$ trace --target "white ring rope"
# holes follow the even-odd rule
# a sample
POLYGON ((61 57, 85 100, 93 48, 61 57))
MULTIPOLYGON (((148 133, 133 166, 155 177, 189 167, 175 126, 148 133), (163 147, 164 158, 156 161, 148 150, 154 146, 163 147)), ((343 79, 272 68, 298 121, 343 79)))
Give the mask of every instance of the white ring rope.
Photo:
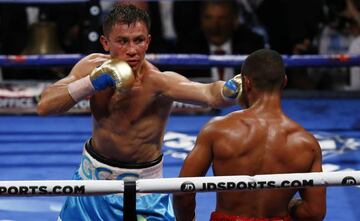
MULTIPOLYGON (((136 192, 141 193, 162 193, 185 192, 204 192, 237 191, 242 191, 279 188, 300 188, 320 186, 349 186, 360 185, 360 171, 340 171, 336 172, 300 173, 277 174, 273 174, 249 176, 224 176, 202 177, 166 178, 152 179, 140 179, 136 181, 136 192)), ((124 193, 124 181, 116 180, 33 180, 29 181, 0 181, 0 196, 45 196, 80 195, 94 195, 120 193, 124 193)))
POLYGON ((243 191, 259 189, 286 188, 298 188, 318 186, 330 186, 353 185, 360 185, 360 171, 341 171, 337 172, 300 173, 277 174, 273 174, 249 176, 224 176, 202 177, 177 178, 159 179, 154 179, 150 180, 144 179, 137 181, 137 192, 148 193, 154 192, 158 193, 165 192, 209 192, 214 191, 218 192, 227 191, 243 191))
POLYGON ((52 196, 75 195, 96 195, 116 193, 124 193, 124 181, 118 180, 26 180, 22 181, 0 181, 0 196, 52 196))

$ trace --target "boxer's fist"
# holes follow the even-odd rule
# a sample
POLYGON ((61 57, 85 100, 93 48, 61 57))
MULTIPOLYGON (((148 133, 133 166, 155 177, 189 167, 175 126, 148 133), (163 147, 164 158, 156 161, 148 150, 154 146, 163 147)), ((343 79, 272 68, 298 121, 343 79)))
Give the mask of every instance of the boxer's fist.
POLYGON ((108 87, 114 87, 115 90, 122 91, 127 90, 134 84, 135 78, 132 71, 130 66, 126 62, 116 59, 109 59, 101 65, 93 70, 90 75, 90 79, 93 86, 96 91, 102 90, 108 87))
POLYGON ((234 100, 236 99, 238 101, 241 95, 242 91, 242 81, 241 74, 240 74, 238 75, 237 75, 233 78, 227 81, 224 85, 221 92, 223 97, 228 100, 234 100))
POLYGON ((74 101, 77 102, 86 97, 91 96, 98 91, 111 87, 115 88, 115 90, 122 92, 130 89, 134 82, 135 78, 132 72, 131 68, 126 62, 116 59, 109 59, 101 65, 96 68, 88 75, 75 81, 68 84, 68 90, 69 94, 74 101))

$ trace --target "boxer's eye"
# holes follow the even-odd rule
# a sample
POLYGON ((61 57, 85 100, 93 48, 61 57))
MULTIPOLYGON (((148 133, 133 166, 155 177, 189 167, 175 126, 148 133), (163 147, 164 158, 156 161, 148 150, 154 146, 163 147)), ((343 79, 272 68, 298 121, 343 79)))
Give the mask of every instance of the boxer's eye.
POLYGON ((119 38, 115 41, 118 43, 122 45, 126 44, 127 42, 128 44, 128 39, 124 38, 119 38))

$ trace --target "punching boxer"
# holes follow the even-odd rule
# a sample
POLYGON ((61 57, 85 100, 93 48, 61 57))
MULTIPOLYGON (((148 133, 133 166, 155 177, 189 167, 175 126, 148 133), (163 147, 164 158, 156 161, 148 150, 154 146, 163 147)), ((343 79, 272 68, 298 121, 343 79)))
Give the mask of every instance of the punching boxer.
MULTIPOLYGON (((314 136, 284 114, 281 107, 281 94, 287 80, 282 58, 277 52, 265 48, 252 53, 246 59, 242 67, 241 74, 235 77, 242 87, 239 98, 239 102, 245 109, 241 111, 236 111, 222 117, 216 117, 204 126, 198 136, 194 148, 186 158, 180 173, 180 177, 192 177, 205 176, 211 164, 215 176, 248 175, 317 172, 322 172, 322 158, 320 146, 314 136)), ((218 192, 216 199, 216 209, 211 215, 210 221, 287 221, 291 220, 304 221, 318 221, 323 220, 326 210, 326 199, 325 188, 321 187, 300 189, 275 189, 238 192, 218 192), (300 198, 294 197, 295 193, 299 193, 300 198)), ((195 193, 176 193, 173 198, 175 214, 178 221, 191 221, 195 215, 195 193)), ((230 81, 230 85, 236 86, 230 81)))
MULTIPOLYGON (((91 180, 106 179, 117 180, 155 178, 162 178, 162 167, 163 157, 161 149, 167 121, 174 100, 218 107, 231 104, 228 100, 237 96, 236 84, 229 83, 225 85, 222 81, 206 84, 193 82, 175 72, 162 72, 144 58, 151 38, 149 33, 150 25, 150 19, 146 12, 131 5, 116 4, 112 10, 105 17, 103 25, 103 34, 100 39, 102 46, 111 55, 97 54, 92 54, 85 57, 75 65, 68 76, 51 85, 43 92, 38 107, 39 115, 61 114, 67 111, 83 98, 90 97, 90 105, 93 125, 92 136, 84 146, 81 165, 74 175, 75 180, 91 180)), ((59 220, 123 220, 123 196, 115 193, 114 195, 79 197, 68 197, 60 214, 59 220)), ((143 194, 137 198, 136 208, 138 216, 148 220, 174 220, 173 210, 169 194, 143 194)))

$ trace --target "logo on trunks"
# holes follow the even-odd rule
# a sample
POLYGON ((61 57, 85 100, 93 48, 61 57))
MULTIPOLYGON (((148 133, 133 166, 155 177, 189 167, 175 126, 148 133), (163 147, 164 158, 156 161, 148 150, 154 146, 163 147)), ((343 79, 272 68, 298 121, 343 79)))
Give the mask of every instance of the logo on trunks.
POLYGON ((308 180, 293 180, 291 181, 285 180, 277 183, 276 181, 268 181, 246 182, 223 182, 213 183, 209 182, 205 183, 202 184, 202 190, 237 190, 254 189, 275 188, 281 187, 286 188, 297 188, 310 186, 314 186, 314 180, 310 179, 308 180))
POLYGON ((184 192, 193 192, 195 189, 195 185, 191 182, 187 181, 181 184, 181 191, 184 192))
POLYGON ((342 185, 356 185, 357 183, 354 177, 349 176, 345 176, 347 177, 344 177, 342 181, 342 185))

